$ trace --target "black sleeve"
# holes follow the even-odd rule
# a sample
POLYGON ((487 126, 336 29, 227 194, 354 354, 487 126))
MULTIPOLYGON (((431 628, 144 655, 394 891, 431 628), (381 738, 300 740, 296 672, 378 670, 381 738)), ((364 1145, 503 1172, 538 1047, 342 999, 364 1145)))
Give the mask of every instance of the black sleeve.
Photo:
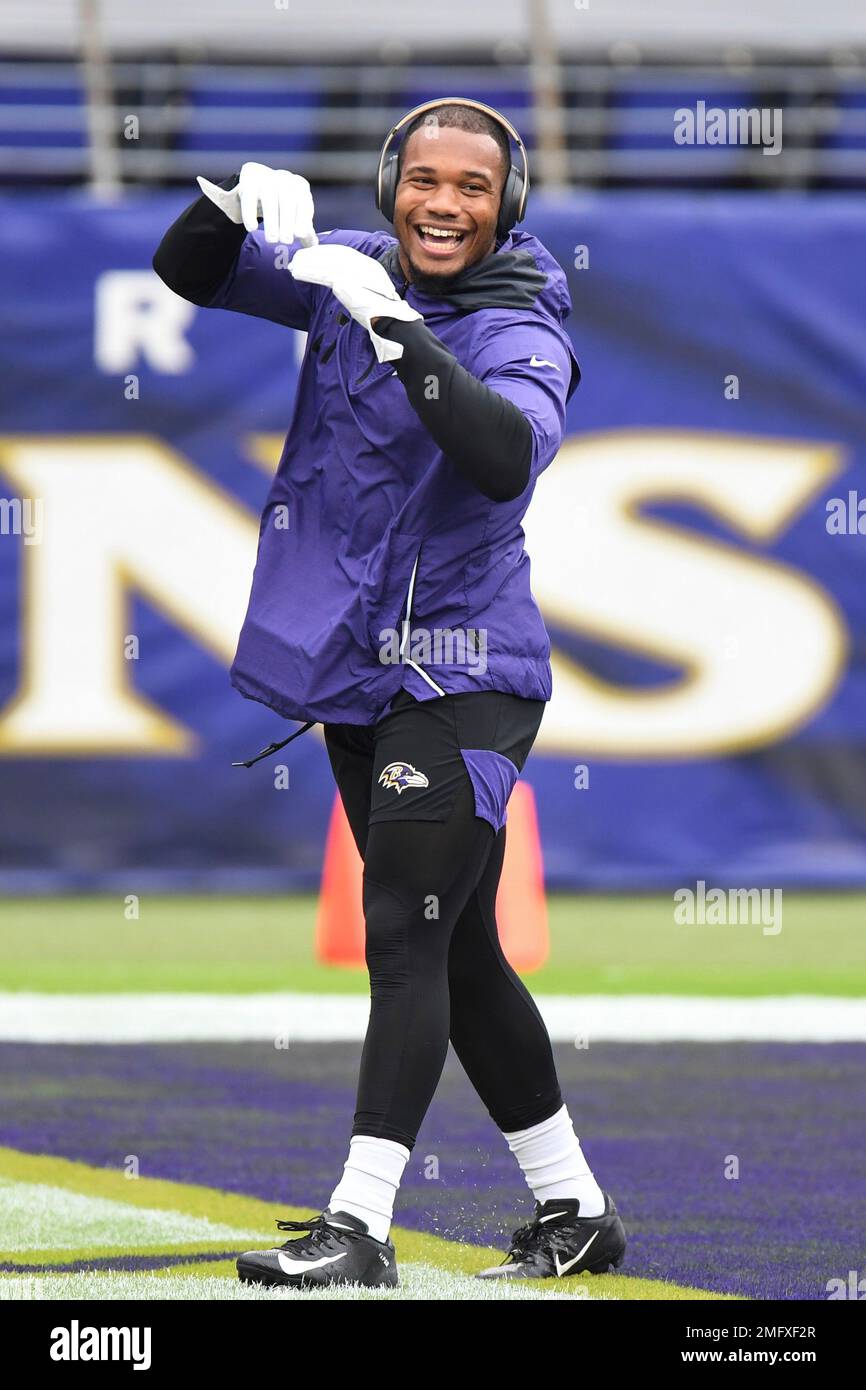
MULTIPOLYGON (((165 233, 152 261, 154 270, 167 285, 180 296, 197 305, 207 306, 234 265, 247 234, 244 224, 235 224, 206 196, 202 195, 183 212, 165 233)), ((219 187, 230 190, 236 187, 239 178, 237 174, 220 182, 219 187)))
POLYGON ((377 320, 374 332, 404 345, 403 357, 393 365, 404 386, 411 405, 440 448, 484 495, 495 501, 511 501, 520 495, 529 483, 533 440, 530 426, 518 407, 470 374, 421 320, 405 322, 382 316, 377 320), (428 390, 431 376, 438 384, 434 393, 428 390))

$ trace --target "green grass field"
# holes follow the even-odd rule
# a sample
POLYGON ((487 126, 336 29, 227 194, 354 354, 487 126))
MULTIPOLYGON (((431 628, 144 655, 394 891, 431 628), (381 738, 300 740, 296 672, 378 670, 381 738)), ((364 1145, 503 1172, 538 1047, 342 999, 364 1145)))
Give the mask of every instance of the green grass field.
MULTIPOLYGON (((311 896, 276 898, 142 897, 139 920, 125 920, 123 898, 8 900, 0 904, 0 989, 47 992, 186 991, 216 993, 290 991, 367 993, 366 971, 322 965, 314 956, 315 897, 311 896)), ((671 896, 619 897, 556 895, 549 898, 551 949, 548 964, 530 976, 533 991, 546 994, 653 993, 754 996, 804 993, 853 997, 866 994, 866 895, 829 896, 785 893, 782 932, 765 936, 759 925, 683 926, 674 923, 671 896)))
POLYGON ((266 1289, 239 1284, 232 1252, 273 1244, 275 1218, 302 1218, 308 1211, 196 1185, 143 1177, 131 1182, 122 1172, 46 1155, 23 1153, 0 1146, 0 1248, 0 1292, 0 1301, 20 1299, 237 1299, 305 1301, 316 1298, 461 1301, 566 1300, 724 1300, 732 1297, 664 1280, 609 1274, 523 1285, 487 1284, 473 1279, 476 1272, 503 1259, 501 1249, 456 1242, 397 1226, 392 1229, 402 1283, 398 1290, 337 1289, 319 1290, 266 1289), (130 1263, 157 1255, 159 1269, 130 1269, 130 1263), (93 1269, 70 1270, 76 1263, 96 1265, 93 1269))

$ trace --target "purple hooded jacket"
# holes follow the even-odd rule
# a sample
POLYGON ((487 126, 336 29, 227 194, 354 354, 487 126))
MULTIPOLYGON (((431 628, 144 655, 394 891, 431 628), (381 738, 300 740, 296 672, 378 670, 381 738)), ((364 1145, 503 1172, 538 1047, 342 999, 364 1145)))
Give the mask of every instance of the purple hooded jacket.
MULTIPOLYGON (((531 481, 515 501, 491 501, 441 451, 411 406, 392 362, 379 363, 366 330, 348 316, 328 288, 296 281, 285 266, 299 246, 275 248, 258 232, 247 234, 235 266, 210 303, 309 332, 288 436, 262 516, 253 586, 230 677, 237 690, 291 719, 369 725, 380 719, 403 686, 420 700, 473 690, 497 690, 544 701, 551 697, 550 643, 530 588, 530 566, 521 525, 539 474, 552 462, 562 442, 566 403, 579 382, 579 370, 564 322, 572 308, 564 272, 542 244, 526 232, 512 232, 453 295, 432 297, 409 287, 405 297, 463 368, 519 407, 532 428, 531 481)), ((393 235, 337 230, 320 234, 323 244, 342 243, 382 261, 396 285, 404 287, 393 235)))

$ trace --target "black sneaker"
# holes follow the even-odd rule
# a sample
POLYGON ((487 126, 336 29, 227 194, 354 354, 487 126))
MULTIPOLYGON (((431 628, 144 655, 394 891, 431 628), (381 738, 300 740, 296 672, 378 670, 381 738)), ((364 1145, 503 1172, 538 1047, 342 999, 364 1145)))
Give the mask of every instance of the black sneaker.
POLYGON ((306 1230, 309 1234, 286 1241, 281 1247, 243 1253, 236 1261, 240 1281, 269 1285, 314 1286, 355 1283, 367 1286, 396 1286, 398 1282, 395 1249, 390 1239, 383 1243, 369 1236, 367 1224, 347 1212, 325 1210, 320 1216, 300 1221, 276 1221, 280 1230, 306 1230))
POLYGON ((579 1217, 579 1199, 555 1200, 536 1204, 534 1221, 517 1229, 512 1237, 508 1254, 502 1265, 483 1270, 475 1277, 491 1279, 559 1278, 584 1272, 603 1273, 622 1264, 626 1245, 626 1232, 612 1198, 605 1193, 605 1212, 598 1217, 579 1217))

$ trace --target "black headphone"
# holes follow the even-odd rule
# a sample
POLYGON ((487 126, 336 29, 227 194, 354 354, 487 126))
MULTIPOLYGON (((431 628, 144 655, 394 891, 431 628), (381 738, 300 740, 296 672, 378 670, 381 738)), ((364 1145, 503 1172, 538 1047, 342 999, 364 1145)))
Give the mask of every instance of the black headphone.
POLYGON ((475 100, 458 97, 446 97, 421 104, 412 110, 393 126, 383 144, 379 160, 376 187, 376 207, 389 222, 393 222, 398 178, 399 153, 389 149, 397 133, 421 114, 448 105, 459 105, 482 111, 494 120, 516 144, 522 160, 522 170, 512 163, 503 190, 497 227, 497 237, 502 240, 517 222, 523 220, 530 186, 527 154, 523 141, 513 125, 495 109, 475 100))

